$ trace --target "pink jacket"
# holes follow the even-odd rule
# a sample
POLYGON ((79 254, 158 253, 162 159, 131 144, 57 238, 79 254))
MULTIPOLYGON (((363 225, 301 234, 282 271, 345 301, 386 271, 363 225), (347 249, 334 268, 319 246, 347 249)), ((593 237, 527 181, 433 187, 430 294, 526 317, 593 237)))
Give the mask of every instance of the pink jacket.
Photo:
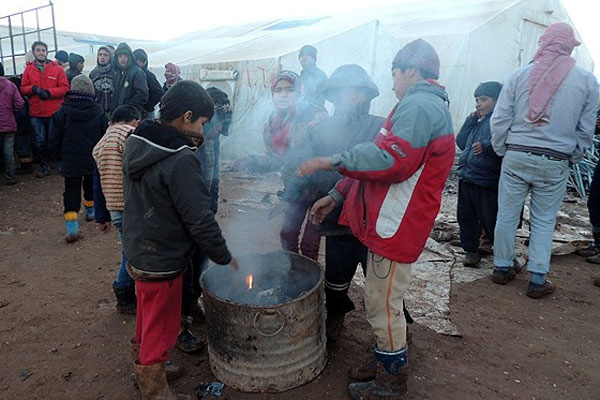
POLYGON ((14 113, 18 111, 24 106, 24 101, 16 86, 10 81, 4 77, 0 77, 0 132, 17 132, 17 125, 14 113))

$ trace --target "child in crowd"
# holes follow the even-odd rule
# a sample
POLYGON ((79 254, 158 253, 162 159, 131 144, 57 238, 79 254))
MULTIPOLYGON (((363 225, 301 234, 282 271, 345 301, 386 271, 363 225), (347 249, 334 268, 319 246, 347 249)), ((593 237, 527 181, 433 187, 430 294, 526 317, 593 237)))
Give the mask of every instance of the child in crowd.
POLYGON ((84 204, 86 221, 94 220, 93 179, 94 161, 92 157, 92 149, 104 134, 108 125, 108 121, 104 112, 94 101, 95 92, 92 81, 86 75, 79 75, 73 79, 70 90, 65 97, 65 101, 57 112, 51 117, 49 135, 49 145, 50 151, 59 157, 61 173, 65 180, 65 190, 63 195, 64 215, 67 230, 66 239, 69 244, 79 239, 78 213, 81 205, 81 190, 83 185, 84 204))
MULTIPOLYGON (((112 118, 106 133, 93 149, 93 156, 99 171, 102 189, 106 200, 106 207, 110 213, 111 222, 119 231, 121 242, 123 242, 122 215, 124 206, 123 197, 123 171, 122 166, 123 154, 126 138, 135 130, 141 118, 140 114, 136 107, 129 105, 123 105, 116 108, 112 114, 112 118)), ((113 283, 113 289, 116 295, 118 311, 123 314, 134 314, 136 309, 135 283, 127 273, 126 268, 126 259, 122 249, 122 259, 116 279, 113 283)))
POLYGON ((495 153, 491 145, 490 119, 502 87, 499 82, 486 82, 479 85, 474 93, 476 105, 476 110, 468 116, 456 137, 456 143, 462 151, 459 162, 458 218, 461 244, 466 253, 463 263, 465 266, 477 268, 481 259, 479 248, 482 228, 489 240, 493 243, 498 205, 498 187, 502 158, 495 153))

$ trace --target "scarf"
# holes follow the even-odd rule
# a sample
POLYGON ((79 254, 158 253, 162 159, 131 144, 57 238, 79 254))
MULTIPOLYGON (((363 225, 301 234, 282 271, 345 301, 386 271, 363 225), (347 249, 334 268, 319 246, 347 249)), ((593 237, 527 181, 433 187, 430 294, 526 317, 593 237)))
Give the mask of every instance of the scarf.
POLYGON ((294 119, 296 111, 295 109, 291 109, 287 110, 278 110, 272 118, 270 129, 270 133, 271 143, 273 150, 277 155, 281 156, 285 154, 289 148, 292 129, 292 123, 294 119))
POLYGON ((573 29, 566 23, 556 23, 549 26, 539 40, 538 49, 534 57, 532 70, 529 83, 529 110, 527 116, 528 121, 534 123, 541 123, 549 121, 544 113, 564 80, 576 63, 575 59, 570 56, 574 48, 580 44, 575 38, 573 29))

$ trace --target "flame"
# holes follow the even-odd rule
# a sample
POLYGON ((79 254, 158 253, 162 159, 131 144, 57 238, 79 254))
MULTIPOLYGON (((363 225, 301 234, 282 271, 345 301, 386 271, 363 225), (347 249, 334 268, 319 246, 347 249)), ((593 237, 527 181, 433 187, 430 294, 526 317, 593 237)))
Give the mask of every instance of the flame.
POLYGON ((248 274, 245 279, 246 281, 247 287, 248 285, 248 290, 251 290, 253 286, 253 276, 252 274, 248 274))

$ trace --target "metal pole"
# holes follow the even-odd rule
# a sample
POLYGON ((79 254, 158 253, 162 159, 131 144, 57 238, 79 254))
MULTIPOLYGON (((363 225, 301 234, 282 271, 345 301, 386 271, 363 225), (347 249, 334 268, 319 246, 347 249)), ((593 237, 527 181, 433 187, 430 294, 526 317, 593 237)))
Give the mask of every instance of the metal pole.
POLYGON ((11 47, 12 58, 13 70, 13 74, 16 75, 17 73, 16 65, 16 61, 14 45, 14 41, 12 29, 12 22, 11 17, 8 17, 9 25, 9 32, 11 47))
POLYGON ((55 53, 57 52, 58 48, 57 41, 57 37, 55 23, 54 6, 51 0, 49 0, 49 4, 51 8, 52 21, 53 31, 54 43, 54 47, 55 53))
POLYGON ((39 9, 36 8, 35 11, 36 17, 37 31, 38 41, 41 41, 40 32, 39 15, 39 9))
POLYGON ((22 26, 23 40, 24 51, 26 54, 27 50, 26 37, 24 18, 24 16, 22 13, 21 16, 21 22, 22 26))

